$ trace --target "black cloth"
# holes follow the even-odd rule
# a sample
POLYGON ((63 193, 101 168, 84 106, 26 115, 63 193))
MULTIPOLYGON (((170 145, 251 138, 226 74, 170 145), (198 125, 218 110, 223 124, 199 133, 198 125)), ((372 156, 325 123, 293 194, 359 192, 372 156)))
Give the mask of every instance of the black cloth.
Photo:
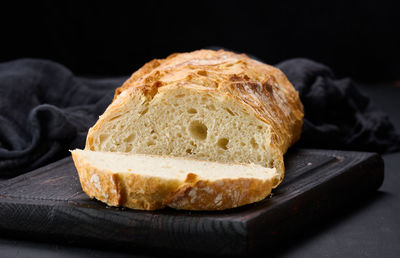
POLYGON ((69 155, 68 149, 83 148, 88 128, 92 126, 111 101, 113 96, 113 90, 122 83, 123 79, 111 80, 87 80, 76 77, 65 67, 54 62, 44 60, 24 59, 0 64, 0 176, 12 176, 23 173, 69 155))
POLYGON ((301 100, 304 106, 305 114, 303 129, 301 139, 298 145, 304 147, 348 150, 367 151, 382 153, 398 151, 400 148, 400 136, 386 114, 382 112, 363 94, 358 90, 353 81, 347 78, 343 79, 337 79, 329 68, 322 64, 306 59, 292 59, 278 64, 277 67, 281 69, 299 92, 301 100))
MULTIPOLYGON (((33 59, 23 59, 0 64, 0 176, 5 177, 14 176, 34 169, 69 155, 68 150, 84 147, 87 131, 96 121, 111 101, 116 87, 120 86, 127 77, 111 79, 87 79, 76 77, 64 66, 50 61, 33 59)), ((394 151, 400 148, 400 137, 395 131, 387 116, 373 107, 368 99, 357 90, 349 79, 337 80, 328 68, 320 64, 304 59, 295 59, 278 64, 299 91, 305 110, 305 120, 302 138, 298 144, 303 147, 344 149, 383 152, 394 151)))

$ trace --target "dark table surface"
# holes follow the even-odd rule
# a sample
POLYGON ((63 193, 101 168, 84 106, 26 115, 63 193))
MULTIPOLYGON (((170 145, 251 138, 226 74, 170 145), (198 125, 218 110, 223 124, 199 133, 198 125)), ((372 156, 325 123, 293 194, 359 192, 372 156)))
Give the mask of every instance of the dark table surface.
MULTIPOLYGON (((385 180, 381 188, 376 192, 350 207, 338 211, 325 221, 316 225, 311 225, 295 239, 291 239, 274 249, 271 256, 278 257, 400 257, 400 153, 382 155, 385 162, 385 180)), ((154 253, 147 250, 117 249, 111 246, 97 246, 95 242, 89 245, 69 242, 65 243, 51 241, 47 239, 36 238, 12 234, 8 232, 0 232, 0 257, 140 257, 162 256, 162 253, 154 253)), ((396 127, 400 130, 400 88, 388 83, 369 85, 362 84, 359 88, 365 93, 384 111, 389 115, 396 127)))

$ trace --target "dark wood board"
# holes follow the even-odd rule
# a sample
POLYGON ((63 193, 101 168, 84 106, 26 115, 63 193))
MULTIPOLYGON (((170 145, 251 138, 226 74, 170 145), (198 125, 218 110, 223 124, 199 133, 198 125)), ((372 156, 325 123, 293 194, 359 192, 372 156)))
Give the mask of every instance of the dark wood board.
POLYGON ((242 254, 270 248, 279 241, 291 236, 314 221, 330 215, 333 211, 338 212, 344 203, 348 203, 360 196, 379 188, 383 181, 383 161, 379 155, 371 153, 300 149, 290 151, 285 157, 286 171, 285 181, 274 191, 272 196, 258 203, 225 211, 213 212, 193 212, 168 209, 157 211, 138 211, 120 208, 108 207, 102 203, 91 199, 82 192, 77 174, 71 159, 67 158, 18 177, 0 183, 0 229, 18 232, 29 232, 35 234, 75 239, 102 240, 137 247, 219 254, 242 254))

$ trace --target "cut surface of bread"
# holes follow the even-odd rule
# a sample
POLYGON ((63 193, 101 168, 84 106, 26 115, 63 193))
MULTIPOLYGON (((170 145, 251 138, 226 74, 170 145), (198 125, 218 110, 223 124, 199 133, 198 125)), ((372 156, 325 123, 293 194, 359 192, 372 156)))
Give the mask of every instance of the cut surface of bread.
POLYGON ((172 55, 165 59, 151 61, 139 70, 116 91, 114 100, 97 122, 89 131, 85 149, 95 151, 136 153, 187 157, 202 160, 225 162, 253 163, 270 168, 275 168, 274 188, 280 183, 284 176, 283 155, 289 146, 299 138, 302 124, 303 108, 296 91, 280 70, 249 58, 245 55, 240 55, 225 51, 200 50, 195 52, 172 55))
POLYGON ((229 164, 176 157, 112 152, 97 152, 77 149, 71 152, 83 189, 90 197, 95 198, 112 206, 123 206, 134 209, 153 210, 169 206, 177 209, 194 210, 222 210, 236 207, 262 200, 270 194, 276 172, 276 168, 268 168, 254 164, 229 164))

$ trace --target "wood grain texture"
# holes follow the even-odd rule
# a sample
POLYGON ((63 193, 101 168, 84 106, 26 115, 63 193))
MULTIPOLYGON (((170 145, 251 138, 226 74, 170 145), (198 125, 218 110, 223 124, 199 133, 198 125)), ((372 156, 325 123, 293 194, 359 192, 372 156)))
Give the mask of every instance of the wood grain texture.
POLYGON ((379 155, 370 153, 312 150, 293 150, 285 156, 286 174, 284 182, 274 191, 272 197, 257 203, 225 211, 207 212, 194 212, 166 209, 159 211, 136 211, 127 209, 106 207, 103 203, 90 199, 82 192, 77 174, 70 157, 24 175, 2 182, 0 190, 0 228, 14 231, 33 232, 72 239, 99 239, 135 246, 218 254, 242 254, 268 248, 278 241, 293 235, 312 224, 316 220, 321 220, 325 217, 361 195, 379 188, 383 180, 383 162, 379 155))

